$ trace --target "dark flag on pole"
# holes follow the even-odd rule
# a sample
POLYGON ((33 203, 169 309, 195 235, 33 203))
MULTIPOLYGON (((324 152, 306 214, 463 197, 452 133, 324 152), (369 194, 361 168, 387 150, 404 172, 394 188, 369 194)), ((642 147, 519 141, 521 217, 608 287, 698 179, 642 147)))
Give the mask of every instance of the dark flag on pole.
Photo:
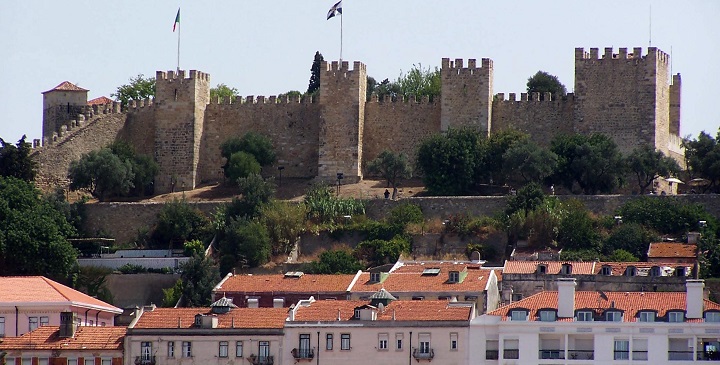
POLYGON ((342 0, 341 0, 334 4, 328 12, 327 16, 327 20, 328 20, 338 14, 342 15, 342 0))

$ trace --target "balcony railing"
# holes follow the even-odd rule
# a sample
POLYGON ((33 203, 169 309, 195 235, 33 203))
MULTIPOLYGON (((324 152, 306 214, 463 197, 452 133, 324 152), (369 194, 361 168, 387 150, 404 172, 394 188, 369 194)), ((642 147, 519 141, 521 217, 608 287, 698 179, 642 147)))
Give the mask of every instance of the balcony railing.
POLYGON ((539 350, 539 359, 564 359, 564 350, 556 350, 552 349, 554 350, 539 350))
POLYGON ((495 360, 499 359, 499 350, 486 350, 486 359, 489 360, 495 360))
POLYGON ((709 352, 703 351, 702 350, 697 352, 697 360, 700 361, 720 361, 720 352, 713 352, 707 351, 709 352))
POLYGON ((504 349, 503 352, 503 358, 506 359, 519 359, 519 350, 517 349, 504 349))
POLYGON ((568 359, 573 360, 594 360, 594 350, 568 350, 568 359))
POLYGON ((155 356, 137 356, 135 359, 135 365, 154 365, 156 364, 156 360, 155 356))
POLYGON ((314 349, 300 348, 301 349, 295 348, 290 352, 292 352, 292 356, 296 359, 313 359, 314 357, 314 349))
POLYGON ((423 352, 423 349, 422 349, 417 348, 413 350, 413 357, 417 360, 432 360, 434 357, 434 350, 432 349, 425 349, 423 352))
POLYGON ((641 351, 633 350, 632 353, 632 359, 635 360, 641 360, 645 361, 648 360, 648 351, 641 351))
POLYGON ((274 364, 274 360, 273 356, 260 356, 252 355, 247 359, 254 365, 272 365, 274 364))
POLYGON ((693 351, 689 350, 686 350, 682 351, 668 351, 668 360, 693 360, 693 351))

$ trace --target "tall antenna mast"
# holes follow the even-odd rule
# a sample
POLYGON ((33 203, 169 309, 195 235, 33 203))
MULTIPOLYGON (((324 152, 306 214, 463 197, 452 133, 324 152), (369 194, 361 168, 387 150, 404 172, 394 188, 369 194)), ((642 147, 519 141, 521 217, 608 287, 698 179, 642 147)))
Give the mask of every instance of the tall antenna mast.
POLYGON ((649 47, 652 47, 652 4, 650 4, 649 9, 649 47))

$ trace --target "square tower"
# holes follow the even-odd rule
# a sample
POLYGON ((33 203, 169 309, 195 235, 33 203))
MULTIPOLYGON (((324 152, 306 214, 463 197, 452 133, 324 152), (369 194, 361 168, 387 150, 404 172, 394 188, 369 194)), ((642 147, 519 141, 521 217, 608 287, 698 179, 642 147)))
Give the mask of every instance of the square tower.
POLYGON ((453 62, 448 58, 443 58, 441 70, 441 85, 442 89, 441 100, 441 130, 446 131, 450 128, 471 128, 480 131, 487 136, 491 128, 492 101, 493 95, 493 61, 487 58, 482 59, 481 67, 477 67, 475 59, 469 59, 467 67, 463 67, 463 59, 457 59, 453 62))

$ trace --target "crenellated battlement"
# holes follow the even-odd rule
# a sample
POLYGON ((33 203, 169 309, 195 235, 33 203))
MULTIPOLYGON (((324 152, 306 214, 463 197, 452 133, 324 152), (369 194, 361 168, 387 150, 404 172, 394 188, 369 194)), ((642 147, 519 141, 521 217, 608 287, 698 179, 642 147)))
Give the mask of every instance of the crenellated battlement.
POLYGON ((467 67, 464 67, 464 59, 458 58, 453 61, 449 58, 442 58, 441 71, 444 75, 450 75, 454 74, 461 75, 478 75, 487 76, 492 71, 493 65, 493 61, 488 58, 482 58, 480 66, 477 65, 477 59, 467 59, 467 67))
POLYGON ((240 107, 245 106, 271 104, 281 105, 290 104, 312 104, 318 102, 312 96, 288 95, 281 94, 267 97, 265 96, 258 96, 250 95, 243 97, 240 96, 232 98, 224 98, 220 97, 216 99, 211 99, 209 105, 231 105, 240 107))
POLYGON ((546 103, 553 102, 565 102, 570 101, 571 103, 574 99, 574 93, 568 93, 564 96, 553 95, 552 93, 548 92, 544 92, 541 99, 541 92, 534 92, 532 93, 520 93, 520 98, 521 99, 517 100, 517 93, 508 93, 508 99, 505 99, 505 93, 499 93, 495 95, 495 101, 500 102, 525 102, 529 101, 546 103))
POLYGON ((399 94, 394 97, 391 95, 384 95, 381 100, 377 94, 373 94, 368 102, 370 103, 393 104, 435 104, 438 102, 435 100, 431 101, 428 95, 425 95, 419 98, 415 95, 405 95, 399 94))
POLYGON ((156 71, 156 81, 165 80, 170 81, 180 79, 195 79, 210 82, 210 74, 195 70, 190 70, 186 78, 186 70, 179 70, 177 71, 172 70, 168 71, 156 71))
POLYGON ((656 59, 665 64, 669 64, 670 59, 668 54, 660 50, 656 47, 648 47, 648 52, 644 56, 642 53, 643 47, 636 47, 632 48, 632 52, 628 52, 628 48, 619 48, 618 53, 614 53, 613 47, 605 47, 602 57, 599 52, 599 48, 590 48, 590 52, 586 52, 582 47, 575 48, 575 58, 576 62, 586 60, 628 60, 649 59, 654 60, 656 59))
POLYGON ((353 70, 349 69, 349 61, 343 61, 340 62, 336 61, 328 62, 324 60, 321 65, 321 69, 325 70, 325 72, 343 72, 362 71, 366 71, 366 65, 359 61, 353 61, 353 70))

